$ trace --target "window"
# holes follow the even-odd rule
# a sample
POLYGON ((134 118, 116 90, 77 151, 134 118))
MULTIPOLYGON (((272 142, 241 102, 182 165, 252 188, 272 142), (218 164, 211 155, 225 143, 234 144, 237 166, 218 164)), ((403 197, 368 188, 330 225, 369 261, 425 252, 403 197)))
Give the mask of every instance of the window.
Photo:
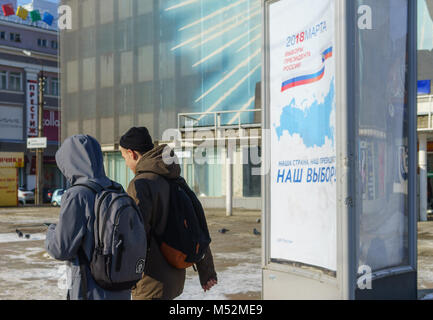
POLYGON ((43 47, 47 47, 47 40, 45 39, 38 39, 38 46, 43 47))
POLYGON ((0 89, 4 89, 3 90, 7 89, 7 72, 5 71, 0 71, 0 89))
POLYGON ((55 96, 59 96, 59 82, 58 78, 52 78, 51 81, 51 85, 50 89, 51 95, 55 96))
POLYGON ((431 80, 418 80, 417 85, 417 91, 418 95, 426 95, 431 93, 431 80))
POLYGON ((21 42, 21 38, 19 33, 10 33, 10 41, 21 42))
POLYGON ((6 38, 6 33, 3 31, 1 31, 0 34, 0 40, 5 40, 6 38))
POLYGON ((51 40, 51 48, 54 49, 58 49, 58 42, 53 40, 52 42, 51 40))
POLYGON ((243 156, 244 159, 248 159, 248 163, 243 165, 242 171, 243 187, 243 197, 261 197, 261 175, 254 175, 254 169, 260 170, 259 158, 261 160, 261 147, 252 145, 247 148, 242 148, 243 156))
POLYGON ((22 91, 21 79, 22 77, 21 73, 17 72, 10 72, 9 75, 9 90, 20 91, 22 91))

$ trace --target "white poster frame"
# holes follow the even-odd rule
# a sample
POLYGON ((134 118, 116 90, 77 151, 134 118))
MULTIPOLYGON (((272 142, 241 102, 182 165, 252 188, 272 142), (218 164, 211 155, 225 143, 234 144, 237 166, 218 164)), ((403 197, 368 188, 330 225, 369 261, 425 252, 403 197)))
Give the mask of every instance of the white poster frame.
MULTIPOLYGON (((334 95, 332 99, 333 110, 330 117, 334 126, 333 131, 334 140, 332 153, 327 152, 333 160, 333 165, 328 167, 329 171, 333 170, 331 187, 329 188, 332 192, 327 191, 327 199, 331 198, 331 204, 326 210, 328 215, 324 220, 319 223, 324 224, 330 222, 328 226, 316 228, 314 231, 314 213, 308 222, 301 218, 301 212, 291 213, 290 220, 285 216, 290 205, 285 206, 280 203, 277 204, 275 200, 285 198, 284 194, 281 194, 281 189, 290 190, 296 193, 297 186, 293 184, 286 188, 277 188, 274 180, 276 173, 276 162, 280 162, 288 159, 277 158, 275 154, 284 154, 284 148, 276 148, 275 137, 275 122, 276 118, 275 114, 281 112, 281 106, 279 102, 275 102, 279 94, 277 86, 281 84, 280 80, 285 78, 279 68, 274 66, 277 59, 281 65, 282 57, 292 57, 286 55, 295 50, 287 51, 283 56, 281 53, 281 45, 282 41, 290 39, 297 39, 296 35, 292 37, 287 36, 287 31, 283 30, 282 34, 277 34, 278 41, 273 41, 273 30, 281 32, 279 28, 287 23, 289 8, 293 10, 297 9, 302 11, 302 6, 307 5, 309 9, 308 14, 314 20, 325 12, 326 19, 313 24, 313 28, 320 33, 322 28, 324 34, 328 33, 325 41, 318 36, 315 38, 310 36, 311 43, 316 39, 320 39, 319 41, 329 42, 330 37, 332 42, 331 48, 335 49, 334 14, 335 16, 334 0, 329 0, 328 6, 317 6, 318 14, 311 13, 311 3, 294 1, 295 0, 282 0, 269 3, 269 57, 268 62, 270 83, 269 88, 270 127, 271 145, 270 150, 266 150, 271 153, 270 166, 270 193, 269 197, 271 216, 269 221, 271 238, 269 248, 269 255, 271 262, 288 263, 294 265, 302 265, 320 269, 325 271, 335 277, 337 266, 337 230, 336 177, 336 143, 335 112, 336 108, 335 95, 335 64, 325 65, 327 58, 332 58, 332 52, 329 57, 325 56, 322 60, 323 65, 319 65, 319 70, 327 68, 328 75, 322 75, 316 83, 312 82, 306 84, 302 87, 310 87, 315 85, 316 90, 321 87, 320 82, 328 81, 329 83, 324 85, 331 89, 331 83, 329 79, 333 78, 334 95), (287 246, 293 248, 282 248, 283 246, 278 244, 277 238, 282 239, 281 234, 285 231, 281 228, 287 228, 287 246), (281 12, 285 14, 280 16, 280 21, 277 17, 281 12), (272 18, 272 11, 276 13, 272 18), (298 225, 292 224, 297 221, 298 225), (274 190, 279 190, 279 194, 274 190), (306 241, 310 241, 309 245, 306 241)), ((308 53, 311 59, 306 58, 305 66, 301 66, 300 71, 288 72, 286 78, 290 78, 305 79, 299 75, 315 74, 315 72, 308 72, 318 67, 317 62, 320 64, 320 56, 316 59, 314 56, 326 51, 321 48, 322 44, 318 43, 313 45, 313 49, 309 52, 308 45, 302 53, 308 53)), ((311 165, 314 154, 308 160, 302 161, 305 166, 305 171, 316 170, 317 165, 311 165)), ((295 202, 302 198, 307 193, 303 190, 291 198, 290 202, 295 202)), ((302 178, 297 180, 304 184, 304 189, 309 187, 306 180, 306 171, 302 178)), ((304 201, 298 208, 302 210, 313 202, 304 201)), ((292 183, 293 173, 286 177, 290 184, 292 183)), ((303 89, 289 87, 290 90, 297 91, 302 93, 303 89)), ((305 24, 296 29, 307 30, 305 24)), ((292 49, 299 48, 305 48, 299 44, 298 46, 292 46, 292 49)), ((303 172, 302 163, 297 172, 303 172)), ((294 150, 294 144, 287 148, 291 150, 294 150)), ((288 160, 289 166, 294 165, 288 160)), ((284 64, 282 68, 288 70, 284 64)), ((328 187, 320 187, 321 190, 328 187)), ((324 158, 323 152, 320 157, 324 158)), ((283 91, 284 83, 281 89, 283 91)), ((313 148, 314 151, 319 148, 313 148)), ((297 135, 293 134, 292 138, 297 135)), ((279 169, 278 174, 281 175, 279 169)), ((315 191, 317 195, 317 187, 315 191)), ((314 201, 314 197, 310 198, 314 201)), ((289 27, 290 30, 295 30, 289 27)))

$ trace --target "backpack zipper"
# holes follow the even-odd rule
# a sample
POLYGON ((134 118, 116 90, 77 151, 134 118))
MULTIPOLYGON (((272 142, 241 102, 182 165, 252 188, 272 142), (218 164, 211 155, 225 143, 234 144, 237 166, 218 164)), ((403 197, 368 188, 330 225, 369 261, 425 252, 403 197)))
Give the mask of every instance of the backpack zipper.
POLYGON ((101 243, 101 239, 99 233, 99 214, 102 203, 109 193, 110 192, 106 190, 102 191, 105 192, 100 199, 98 205, 97 209, 95 213, 95 217, 97 230, 96 231, 97 239, 98 241, 97 246, 102 248, 101 243))
MULTIPOLYGON (((122 235, 119 235, 119 240, 115 246, 118 251, 117 260, 116 258, 115 265, 115 271, 118 272, 120 271, 122 261, 121 261, 124 249, 124 239, 122 235), (120 250, 119 248, 120 245, 120 250)), ((115 224, 114 222, 115 229, 118 233, 118 228, 120 217, 121 214, 123 210, 129 206, 130 205, 125 205, 121 207, 120 207, 115 217, 115 224)), ((134 208, 135 213, 139 216, 140 220, 141 218, 140 213, 138 212, 136 208, 134 208)), ((114 244, 114 239, 116 235, 116 232, 114 232, 113 235, 112 243, 114 244)), ((105 231, 105 225, 104 227, 103 231, 104 229, 105 231)))
POLYGON ((120 271, 122 263, 122 257, 124 249, 123 237, 121 234, 119 237, 119 241, 115 246, 118 251, 117 258, 115 262, 115 271, 118 272, 120 271))
MULTIPOLYGON (((120 196, 111 201, 110 205, 108 207, 104 216, 103 224, 102 225, 101 238, 104 239, 105 232, 105 228, 108 218, 108 213, 110 209, 115 201, 121 198, 129 198, 128 194, 123 196, 120 196)), ((127 206, 125 205, 120 208, 118 214, 117 212, 116 218, 120 213, 121 209, 122 209, 127 206)), ((101 242, 103 248, 104 243, 100 241, 101 242)), ((99 229, 98 231, 98 236, 99 234, 99 229)))

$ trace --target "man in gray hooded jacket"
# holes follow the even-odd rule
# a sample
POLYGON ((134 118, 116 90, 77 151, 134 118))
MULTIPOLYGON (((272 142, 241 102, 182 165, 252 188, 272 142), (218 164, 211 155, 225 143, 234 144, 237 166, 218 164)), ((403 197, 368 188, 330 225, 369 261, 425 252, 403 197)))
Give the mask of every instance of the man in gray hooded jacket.
POLYGON ((63 194, 58 225, 51 224, 48 230, 45 243, 46 251, 55 259, 65 261, 70 269, 71 280, 69 284, 68 298, 72 300, 86 299, 91 300, 131 300, 131 290, 117 291, 108 291, 101 288, 96 284, 92 277, 88 266, 84 267, 86 274, 86 284, 83 284, 78 253, 79 249, 82 249, 88 261, 91 261, 94 245, 94 211, 95 195, 93 191, 83 186, 73 186, 77 184, 82 184, 90 179, 103 187, 114 185, 120 186, 105 176, 102 153, 100 145, 93 137, 86 135, 75 135, 65 140, 61 147, 56 154, 56 161, 59 168, 72 186, 63 194))

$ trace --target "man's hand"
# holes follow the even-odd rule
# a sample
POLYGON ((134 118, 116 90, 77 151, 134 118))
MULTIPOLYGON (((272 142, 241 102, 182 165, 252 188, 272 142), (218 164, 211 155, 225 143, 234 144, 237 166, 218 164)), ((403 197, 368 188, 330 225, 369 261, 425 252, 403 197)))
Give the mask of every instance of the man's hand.
POLYGON ((202 287, 205 292, 209 290, 216 284, 217 284, 217 280, 213 279, 210 279, 206 284, 202 286, 202 287))

